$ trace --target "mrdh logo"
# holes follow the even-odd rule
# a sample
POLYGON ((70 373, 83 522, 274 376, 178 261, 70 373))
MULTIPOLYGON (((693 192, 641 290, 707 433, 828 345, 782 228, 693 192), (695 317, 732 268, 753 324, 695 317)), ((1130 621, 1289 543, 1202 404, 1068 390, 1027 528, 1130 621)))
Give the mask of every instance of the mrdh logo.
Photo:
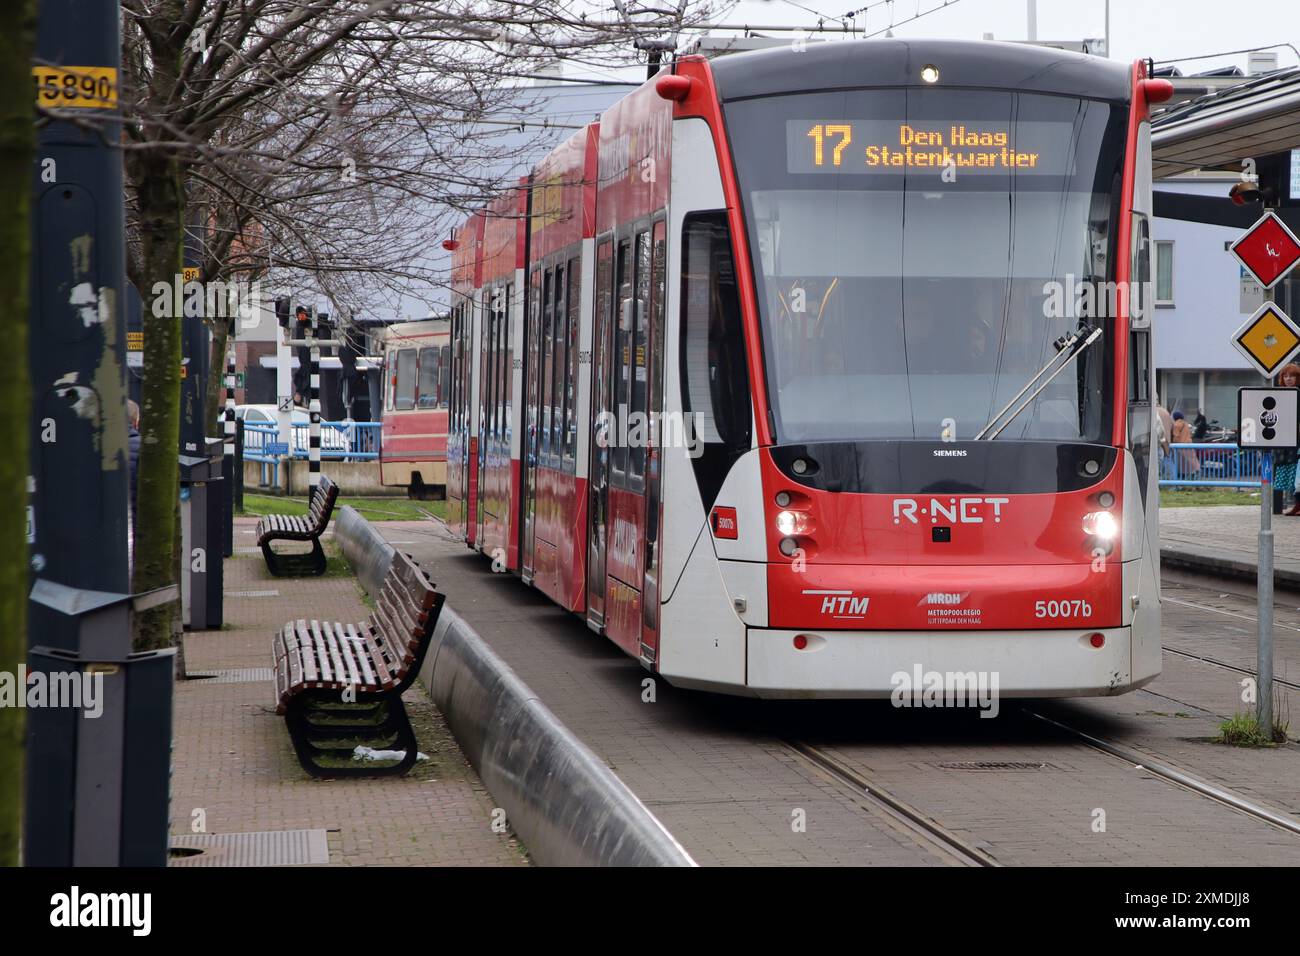
POLYGON ((61 928, 80 928, 120 927, 130 928, 134 936, 148 936, 151 931, 151 893, 84 893, 74 884, 68 893, 56 893, 51 898, 50 926, 61 928))

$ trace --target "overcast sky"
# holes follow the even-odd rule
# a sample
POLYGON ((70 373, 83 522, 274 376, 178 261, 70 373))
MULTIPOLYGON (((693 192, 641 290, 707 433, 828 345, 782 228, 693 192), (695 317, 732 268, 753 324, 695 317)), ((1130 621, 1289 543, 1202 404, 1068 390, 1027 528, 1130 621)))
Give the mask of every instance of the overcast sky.
MULTIPOLYGON (((1161 61, 1254 47, 1285 41, 1300 47, 1300 4, 1293 0, 1249 0, 1232 4, 1216 0, 1110 0, 1111 57, 1126 60, 1149 57, 1161 61)), ((1027 39, 1027 0, 950 0, 945 8, 943 0, 773 0, 741 0, 726 23, 816 24, 817 16, 800 7, 808 7, 829 18, 871 5, 854 23, 868 32, 882 31, 894 23, 895 37, 979 39, 991 32, 999 40, 1027 39), (919 10, 924 16, 907 23, 919 10)), ((1106 0, 1036 0, 1039 40, 1071 40, 1105 36, 1106 0)), ((1245 66, 1244 54, 1178 64, 1185 74, 1219 66, 1245 66)), ((1300 66, 1300 58, 1293 50, 1279 47, 1280 66, 1300 66)))

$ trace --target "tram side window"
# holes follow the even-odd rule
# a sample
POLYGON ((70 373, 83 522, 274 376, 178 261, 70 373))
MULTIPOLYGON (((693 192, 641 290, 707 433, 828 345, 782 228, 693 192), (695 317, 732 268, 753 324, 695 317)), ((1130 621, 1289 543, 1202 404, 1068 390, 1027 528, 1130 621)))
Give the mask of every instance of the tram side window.
POLYGON ((415 408, 416 370, 416 348, 398 350, 397 355, 395 378, 396 384, 394 403, 395 410, 409 410, 415 408))
POLYGON ((454 364, 454 373, 451 379, 452 390, 449 399, 450 407, 449 440, 452 431, 459 429, 461 422, 461 397, 462 391, 461 382, 464 364, 461 342, 463 333, 463 309, 458 306, 453 322, 453 330, 452 345, 455 357, 454 364))
MULTIPOLYGON (((689 214, 683 224, 681 369, 683 409, 698 426, 697 440, 704 443, 704 454, 697 464, 714 458, 709 452, 721 448, 731 456, 749 450, 751 439, 751 407, 742 322, 729 231, 724 210, 689 214)), ((702 482, 706 508, 711 506, 725 472, 715 476, 717 485, 707 489, 702 482)))
MULTIPOLYGON (((453 365, 447 365, 452 370, 447 382, 447 440, 451 441, 451 432, 456 428, 456 405, 455 401, 456 387, 456 377, 460 372, 460 360, 453 365)), ((453 343, 460 341, 460 306, 451 309, 451 337, 447 343, 447 350, 449 355, 453 343)))
POLYGON ((385 410, 393 410, 394 389, 392 380, 395 373, 395 353, 385 349, 382 380, 384 394, 383 398, 385 410))
MULTIPOLYGON (((661 220, 654 224, 650 316, 652 337, 651 342, 649 414, 654 418, 662 412, 664 371, 663 367, 666 278, 666 223, 661 220)), ((664 440, 661 434, 659 440, 664 440)))
POLYGON ((615 386, 610 405, 614 419, 618 424, 610 438, 612 452, 611 463, 614 485, 624 485, 622 477, 627 471, 628 447, 623 437, 626 427, 624 420, 628 414, 631 353, 633 279, 632 274, 633 265, 631 239, 623 239, 618 244, 618 259, 616 275, 615 342, 613 361, 615 386))
POLYGON ((650 285, 650 236, 648 231, 641 231, 636 236, 635 259, 635 298, 632 313, 633 331, 631 390, 629 408, 629 484, 639 490, 644 474, 647 446, 649 439, 649 425, 646 418, 648 391, 648 330, 650 285))
MULTIPOLYGON (((593 430, 593 462, 600 460, 602 465, 608 461, 607 449, 609 433, 606 429, 608 405, 608 375, 607 368, 609 352, 608 338, 609 330, 610 287, 612 272, 612 244, 607 240, 598 247, 596 264, 592 369, 591 379, 592 385, 591 419, 593 430)), ((599 470, 593 473, 603 476, 606 472, 599 470)))
POLYGON ((551 416, 553 361, 553 322, 554 316, 553 301, 554 271, 547 269, 544 275, 542 297, 541 380, 541 393, 539 397, 541 412, 541 436, 539 460, 544 463, 549 460, 550 450, 551 416))
POLYGON ((551 465, 558 468, 561 456, 564 425, 564 378, 567 367, 567 331, 568 325, 567 290, 572 278, 566 276, 566 269, 562 264, 556 268, 553 339, 551 408, 552 422, 551 449, 551 465))
POLYGON ((1150 401, 1149 391, 1150 375, 1150 333, 1146 331, 1134 331, 1130 333, 1129 354, 1129 402, 1134 403, 1146 403, 1150 401))
POLYGON ((483 381, 483 410, 484 420, 482 426, 485 441, 490 443, 495 432, 495 407, 494 402, 497 386, 496 377, 496 329, 500 318, 497 307, 499 292, 491 289, 484 318, 483 338, 485 351, 483 381))
POLYGON ((567 352, 563 428, 562 445, 565 470, 571 473, 576 471, 578 375, 581 273, 580 260, 575 257, 568 261, 567 326, 567 352))
POLYGON ((499 356, 500 372, 500 386, 499 399, 500 405, 499 434, 503 440, 508 438, 510 427, 511 390, 513 378, 510 357, 514 293, 513 284, 507 284, 505 291, 505 299, 503 303, 503 319, 500 330, 501 335, 499 356))
POLYGON ((436 407, 438 398, 437 391, 437 386, 439 374, 439 350, 434 347, 426 347, 419 350, 419 368, 417 398, 418 407, 422 409, 436 407))
POLYGON ((437 391, 438 398, 437 403, 438 407, 447 407, 449 403, 449 397, 451 377, 450 354, 451 350, 449 345, 445 345, 440 348, 439 353, 440 358, 437 391))

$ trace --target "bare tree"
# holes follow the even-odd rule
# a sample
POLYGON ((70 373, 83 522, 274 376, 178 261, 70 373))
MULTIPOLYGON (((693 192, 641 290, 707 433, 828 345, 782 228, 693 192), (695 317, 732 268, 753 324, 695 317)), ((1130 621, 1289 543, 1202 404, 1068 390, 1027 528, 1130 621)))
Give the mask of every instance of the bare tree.
MULTIPOLYGON (((207 204, 203 279, 259 274, 268 263, 303 274, 345 313, 430 279, 420 253, 437 233, 435 219, 475 205, 492 189, 501 156, 492 152, 491 116, 521 108, 521 91, 509 81, 563 55, 586 61, 626 58, 635 41, 668 36, 711 11, 704 7, 620 8, 617 18, 589 14, 562 0, 124 0, 123 64, 130 227, 129 274, 146 301, 135 584, 138 591, 174 582, 180 351, 179 301, 157 313, 149 299, 155 284, 170 285, 182 271, 184 226, 196 202, 207 204)), ((138 648, 170 644, 174 622, 170 611, 142 619, 138 648)), ((213 329, 224 340, 225 322, 213 329)))

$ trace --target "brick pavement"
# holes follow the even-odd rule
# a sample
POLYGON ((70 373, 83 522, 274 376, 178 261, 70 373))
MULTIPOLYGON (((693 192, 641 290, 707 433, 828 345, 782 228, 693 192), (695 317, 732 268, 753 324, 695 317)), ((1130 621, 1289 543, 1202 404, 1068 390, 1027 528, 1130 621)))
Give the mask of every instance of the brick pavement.
MULTIPOLYGON (((941 862, 792 754, 780 738, 790 734, 828 747, 875 782, 1008 864, 1300 864, 1300 840, 1056 734, 1005 707, 1006 718, 990 721, 955 713, 902 713, 880 702, 759 702, 676 690, 659 681, 656 704, 641 703, 641 666, 510 576, 490 574, 487 561, 453 540, 436 524, 375 526, 432 567, 454 605, 573 731, 612 767, 702 864, 840 863, 884 864, 941 862), (975 761, 1047 764, 1043 769, 965 770, 942 766, 975 761), (790 813, 796 807, 808 811, 807 833, 791 832, 790 813), (1106 810, 1106 832, 1093 830, 1096 809, 1106 810)), ((1117 698, 1063 702, 1060 716, 1130 746, 1143 747, 1188 770, 1278 807, 1300 811, 1300 750, 1245 751, 1206 742, 1231 708, 1236 673, 1167 655, 1165 675, 1148 690, 1117 698)), ((1203 612, 1168 613, 1169 630, 1193 649, 1195 634, 1212 630, 1203 612)))
MULTIPOLYGON (((273 686, 269 680, 232 683, 187 679, 176 687, 171 833, 190 834, 194 809, 205 811, 207 833, 237 833, 294 829, 326 829, 331 865, 524 865, 527 858, 512 834, 493 834, 490 820, 495 805, 418 683, 404 696, 422 753, 429 755, 404 778, 317 780, 309 777, 297 762, 282 718, 274 716, 273 686)), ((288 618, 308 615, 357 622, 368 613, 353 577, 273 579, 259 554, 237 553, 225 562, 225 590, 248 595, 225 598, 225 629, 185 634, 186 665, 190 672, 270 667, 270 634, 288 618)), ((236 519, 236 549, 251 547, 254 519, 236 519)))

